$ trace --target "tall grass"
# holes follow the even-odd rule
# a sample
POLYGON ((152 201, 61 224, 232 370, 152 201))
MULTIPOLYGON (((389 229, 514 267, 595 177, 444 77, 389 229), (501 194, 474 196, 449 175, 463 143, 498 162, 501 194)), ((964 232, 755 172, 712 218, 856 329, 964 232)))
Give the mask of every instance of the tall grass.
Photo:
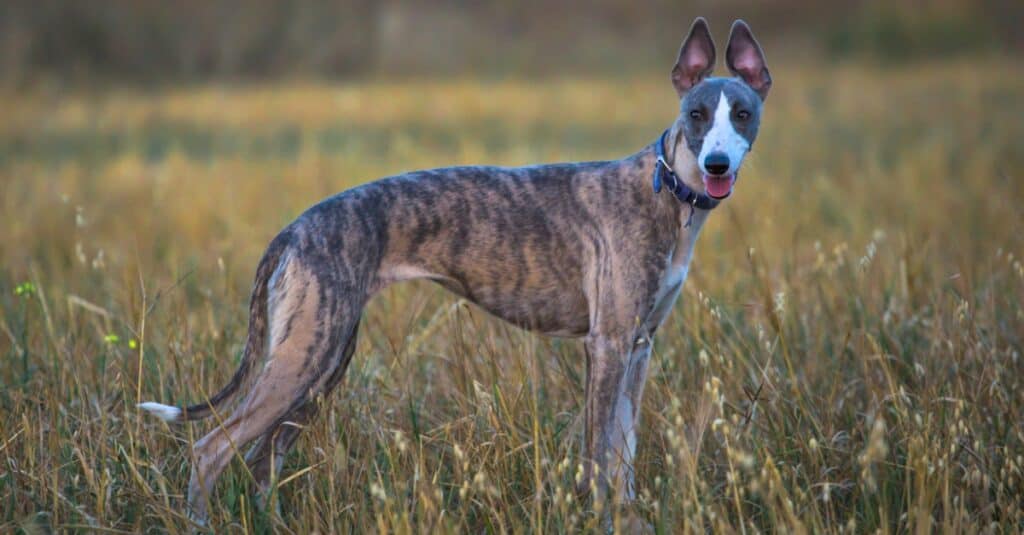
MULTIPOLYGON (((705 228, 683 296, 657 337, 644 403, 637 465, 639 500, 614 518, 640 517, 661 532, 842 532, 1021 531, 1024 527, 1024 361, 1023 187, 1024 71, 1004 65, 964 63, 879 72, 852 67, 815 70, 777 64, 762 131, 733 197, 717 210, 705 228)), ((478 83, 473 80, 251 87, 199 87, 155 93, 4 95, 0 142, 0 356, 0 532, 184 530, 183 502, 191 444, 211 423, 170 427, 133 409, 138 400, 198 401, 225 382, 237 364, 245 330, 248 289, 256 260, 273 233, 321 197, 374 178, 414 168, 473 163, 517 164, 623 156, 654 140, 677 109, 665 75, 636 80, 577 79, 478 83)), ((356 357, 345 380, 304 435, 278 483, 281 517, 253 508, 251 477, 237 461, 218 485, 210 514, 218 532, 548 532, 596 528, 600 516, 571 492, 578 475, 583 349, 574 341, 541 338, 504 325, 426 283, 388 288, 367 309, 356 357)))

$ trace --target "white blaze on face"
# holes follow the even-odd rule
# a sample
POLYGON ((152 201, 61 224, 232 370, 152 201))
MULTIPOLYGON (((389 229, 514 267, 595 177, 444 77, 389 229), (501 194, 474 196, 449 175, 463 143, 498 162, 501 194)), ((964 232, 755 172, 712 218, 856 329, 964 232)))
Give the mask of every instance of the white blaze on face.
POLYGON ((720 96, 713 120, 711 129, 706 133, 698 159, 698 165, 707 174, 704 164, 708 154, 715 152, 724 152, 729 158, 729 170, 724 174, 729 175, 735 174, 749 148, 749 142, 735 130, 731 118, 731 104, 723 91, 720 96))

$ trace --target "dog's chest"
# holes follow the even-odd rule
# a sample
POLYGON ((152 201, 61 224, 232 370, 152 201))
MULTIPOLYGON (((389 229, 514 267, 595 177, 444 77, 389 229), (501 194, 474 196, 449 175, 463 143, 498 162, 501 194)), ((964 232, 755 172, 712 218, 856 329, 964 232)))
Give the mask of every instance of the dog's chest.
POLYGON ((645 323, 645 327, 649 330, 656 329, 667 317, 679 295, 687 277, 693 254, 693 248, 707 213, 703 212, 695 215, 690 227, 682 227, 677 241, 665 259, 664 266, 654 298, 651 310, 645 323))

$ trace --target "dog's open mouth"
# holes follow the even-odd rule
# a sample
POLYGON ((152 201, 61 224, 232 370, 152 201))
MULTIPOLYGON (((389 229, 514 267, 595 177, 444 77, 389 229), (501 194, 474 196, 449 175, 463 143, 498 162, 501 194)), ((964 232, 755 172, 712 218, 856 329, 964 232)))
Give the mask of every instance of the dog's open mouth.
POLYGON ((715 175, 703 174, 703 180, 707 195, 718 200, 727 198, 731 193, 736 180, 736 174, 720 175, 715 175))

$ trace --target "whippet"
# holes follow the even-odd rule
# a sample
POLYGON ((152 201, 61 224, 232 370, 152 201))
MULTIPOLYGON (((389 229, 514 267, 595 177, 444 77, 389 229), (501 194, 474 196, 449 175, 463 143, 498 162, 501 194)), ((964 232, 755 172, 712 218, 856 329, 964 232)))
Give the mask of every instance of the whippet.
POLYGON ((633 498, 636 430, 653 337, 680 293, 700 230, 711 210, 732 193, 739 169, 758 132, 762 105, 772 83, 762 50, 744 21, 734 22, 725 55, 731 78, 710 77, 715 65, 715 47, 705 20, 697 17, 681 47, 670 79, 680 99, 680 114, 656 142, 621 160, 508 168, 472 166, 412 172, 375 181, 332 196, 307 210, 273 239, 258 265, 250 303, 248 336, 240 366, 228 384, 205 402, 182 408, 147 402, 139 406, 170 422, 210 417, 241 389, 245 397, 217 428, 196 442, 187 502, 193 519, 204 522, 211 490, 237 447, 256 441, 245 457, 261 491, 265 493, 302 428, 315 415, 317 395, 327 395, 341 380, 353 354, 362 310, 371 296, 392 283, 419 278, 429 279, 517 326, 552 336, 583 338, 586 358, 582 493, 593 486, 602 499, 610 494, 619 502, 633 498))

